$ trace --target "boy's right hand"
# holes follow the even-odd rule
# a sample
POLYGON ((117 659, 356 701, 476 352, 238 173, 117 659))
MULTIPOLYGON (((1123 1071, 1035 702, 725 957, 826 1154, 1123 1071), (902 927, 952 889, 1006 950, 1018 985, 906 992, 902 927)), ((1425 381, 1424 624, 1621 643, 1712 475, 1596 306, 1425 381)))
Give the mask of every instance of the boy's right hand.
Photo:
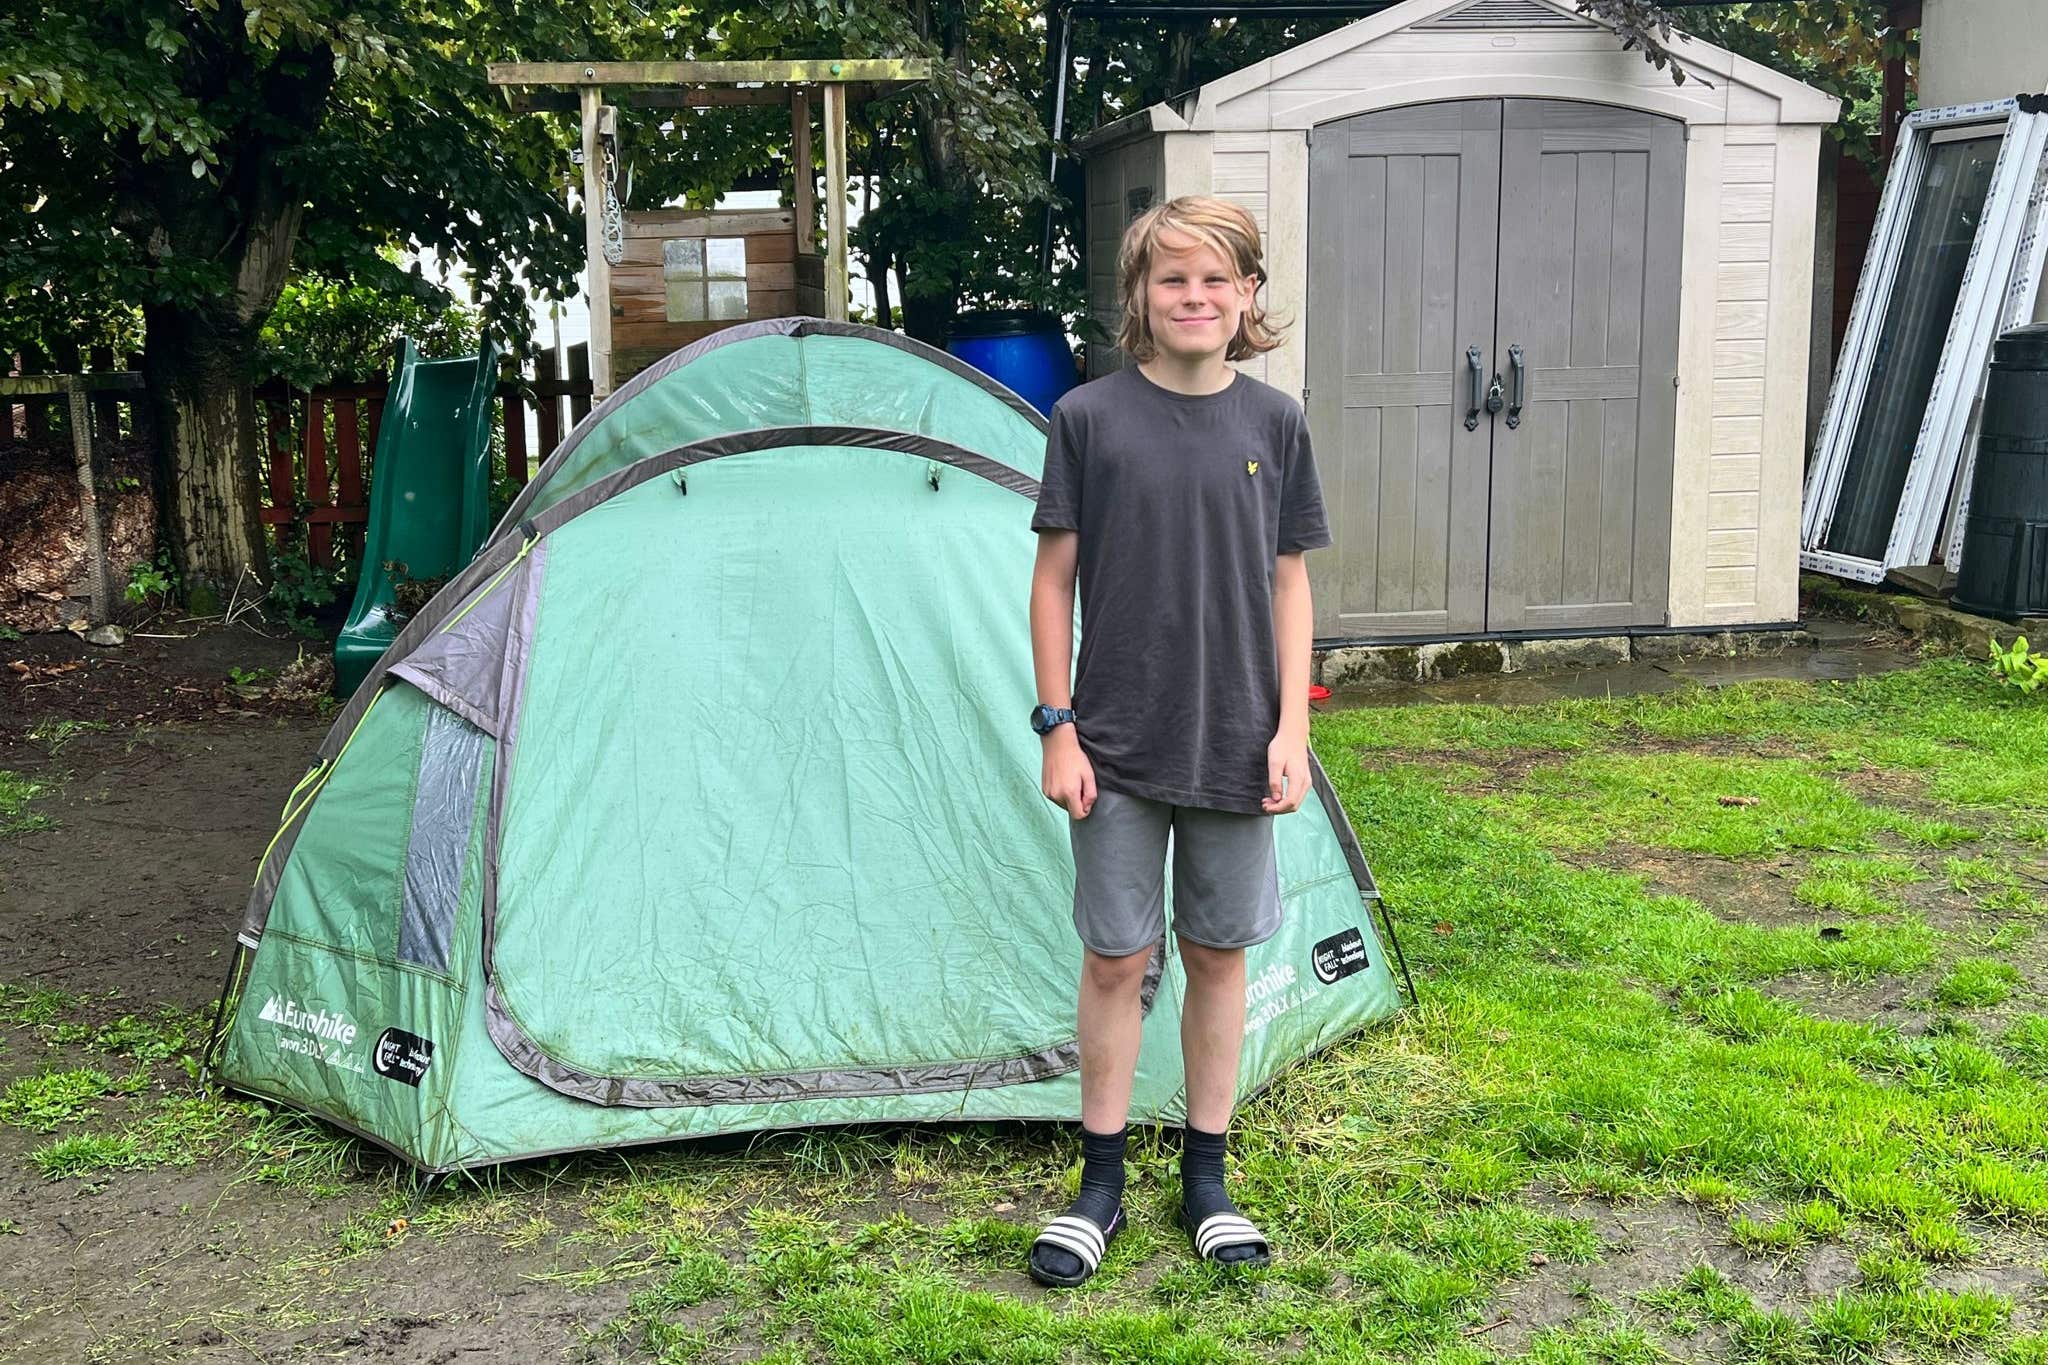
POLYGON ((1079 744, 1072 724, 1060 725, 1043 737, 1044 757, 1041 790, 1047 799, 1066 810, 1070 817, 1077 820, 1086 818, 1095 803, 1097 792, 1092 765, 1079 744))

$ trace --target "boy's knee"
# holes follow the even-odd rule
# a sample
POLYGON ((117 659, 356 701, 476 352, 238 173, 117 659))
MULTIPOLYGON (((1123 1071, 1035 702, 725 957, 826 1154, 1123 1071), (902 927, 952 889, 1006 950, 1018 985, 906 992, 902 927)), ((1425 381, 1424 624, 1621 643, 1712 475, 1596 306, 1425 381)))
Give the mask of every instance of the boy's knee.
POLYGON ((1137 991, 1144 976, 1151 954, 1150 944, 1126 956, 1112 957, 1097 953, 1091 949, 1084 949, 1084 975, 1090 987, 1107 992, 1137 991))
POLYGON ((1219 949, 1195 943, 1183 937, 1178 940, 1183 969, 1188 977, 1198 981, 1231 979, 1243 974, 1245 952, 1243 948, 1219 949))

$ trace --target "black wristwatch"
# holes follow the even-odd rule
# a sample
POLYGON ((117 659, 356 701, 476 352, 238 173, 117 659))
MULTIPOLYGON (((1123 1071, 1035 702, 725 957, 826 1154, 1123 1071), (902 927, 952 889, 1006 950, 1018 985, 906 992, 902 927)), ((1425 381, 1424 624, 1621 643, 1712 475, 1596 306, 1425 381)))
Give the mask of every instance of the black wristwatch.
POLYGON ((1033 709, 1031 716, 1031 724, 1034 731, 1042 737, 1059 725, 1071 723, 1075 720, 1075 711, 1067 708, 1057 708, 1044 704, 1040 704, 1033 709))

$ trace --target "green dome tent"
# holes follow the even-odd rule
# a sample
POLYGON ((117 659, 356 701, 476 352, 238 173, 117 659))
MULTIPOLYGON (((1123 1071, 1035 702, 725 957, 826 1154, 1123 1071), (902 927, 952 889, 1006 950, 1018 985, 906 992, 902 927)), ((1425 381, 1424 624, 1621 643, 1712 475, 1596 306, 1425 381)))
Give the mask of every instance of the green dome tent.
MULTIPOLYGON (((738 326, 675 353, 593 410, 546 463, 468 567, 405 627, 339 716, 265 855, 240 933, 218 1073, 231 1086, 311 1111, 435 1172, 548 1153, 748 1130, 873 1121, 1075 1119, 1079 1103, 1073 996, 1078 966, 1065 816, 1039 796, 1026 600, 1035 545, 1029 526, 1044 425, 1016 396, 942 353, 883 331, 802 318, 738 326)), ((1279 823, 1286 928, 1252 954, 1243 1090, 1399 1005, 1368 911, 1377 896, 1356 842, 1318 769, 1317 799, 1279 823)), ((1133 1117, 1181 1121, 1178 967, 1157 949, 1133 1117)))

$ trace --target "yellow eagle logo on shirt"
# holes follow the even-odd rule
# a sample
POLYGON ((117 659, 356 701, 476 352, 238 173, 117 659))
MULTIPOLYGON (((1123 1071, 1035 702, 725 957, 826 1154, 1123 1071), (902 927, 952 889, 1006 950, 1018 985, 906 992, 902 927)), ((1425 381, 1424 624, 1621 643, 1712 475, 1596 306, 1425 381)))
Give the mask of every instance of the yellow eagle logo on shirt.
POLYGON ((1260 466, 1260 462, 1255 460, 1248 460, 1246 463, 1247 476, 1256 476, 1260 466))

